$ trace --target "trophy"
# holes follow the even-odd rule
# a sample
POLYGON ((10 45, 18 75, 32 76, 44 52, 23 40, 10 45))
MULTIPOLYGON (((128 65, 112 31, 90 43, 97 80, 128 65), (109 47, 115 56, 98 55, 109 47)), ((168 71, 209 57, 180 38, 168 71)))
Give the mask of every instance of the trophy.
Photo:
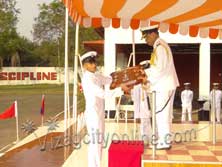
POLYGON ((134 87, 132 86, 139 84, 143 82, 143 79, 146 75, 144 69, 149 68, 149 61, 145 61, 138 65, 130 67, 127 68, 119 71, 114 72, 110 74, 112 78, 112 82, 110 86, 110 89, 114 89, 118 87, 122 84, 124 84, 129 87, 132 88, 134 87))

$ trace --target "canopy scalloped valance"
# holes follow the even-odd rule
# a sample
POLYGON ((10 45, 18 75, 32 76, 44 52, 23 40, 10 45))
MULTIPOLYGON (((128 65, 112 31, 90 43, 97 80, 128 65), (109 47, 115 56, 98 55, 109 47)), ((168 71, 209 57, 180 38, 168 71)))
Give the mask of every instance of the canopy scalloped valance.
POLYGON ((63 2, 68 9, 69 14, 74 22, 78 22, 85 27, 109 27, 120 28, 118 27, 127 28, 138 29, 142 27, 145 27, 156 24, 159 24, 160 30, 162 32, 168 31, 173 34, 179 33, 183 35, 187 35, 188 34, 192 37, 200 36, 200 37, 204 38, 208 37, 213 39, 218 38, 222 39, 222 0, 169 0, 165 1, 161 0, 63 0, 63 2))

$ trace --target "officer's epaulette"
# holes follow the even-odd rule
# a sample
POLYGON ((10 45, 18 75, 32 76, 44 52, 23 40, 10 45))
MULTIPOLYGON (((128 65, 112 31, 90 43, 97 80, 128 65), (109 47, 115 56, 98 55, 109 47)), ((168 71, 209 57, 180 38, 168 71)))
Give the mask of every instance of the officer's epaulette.
POLYGON ((156 45, 156 47, 160 46, 161 44, 161 42, 159 40, 156 45))
POLYGON ((155 51, 158 47, 159 46, 163 46, 163 47, 166 51, 168 56, 169 54, 169 52, 167 48, 165 48, 167 47, 162 44, 161 43, 159 40, 157 44, 156 43, 156 47, 155 51))

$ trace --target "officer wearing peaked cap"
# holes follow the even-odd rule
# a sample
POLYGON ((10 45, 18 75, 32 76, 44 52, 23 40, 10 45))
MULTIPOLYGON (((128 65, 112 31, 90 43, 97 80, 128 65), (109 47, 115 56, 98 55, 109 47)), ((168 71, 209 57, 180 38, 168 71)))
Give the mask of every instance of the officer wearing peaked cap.
POLYGON ((219 85, 221 84, 217 83, 213 83, 213 87, 218 89, 219 85))
POLYGON ((97 167, 101 166, 100 162, 102 157, 102 142, 101 144, 102 139, 105 127, 104 122, 104 104, 105 90, 103 89, 103 85, 110 84, 112 80, 111 79, 110 77, 106 77, 102 75, 96 73, 97 68, 96 64, 96 60, 97 52, 93 51, 90 51, 81 56, 82 66, 83 64, 84 71, 82 79, 82 86, 85 99, 86 103, 84 104, 86 105, 85 110, 85 116, 87 129, 89 136, 89 140, 90 140, 88 148, 88 166, 93 167, 97 167), (92 137, 98 132, 100 134, 99 137, 100 137, 99 141, 93 141, 96 140, 92 137))
MULTIPOLYGON (((119 96, 122 94, 121 90, 117 88, 115 91, 105 91, 104 89, 104 85, 107 85, 111 83, 112 79, 113 78, 109 77, 103 75, 96 72, 97 68, 96 61, 97 52, 93 51, 90 51, 81 56, 81 60, 83 65, 84 71, 82 79, 82 86, 85 99, 85 116, 87 129, 89 137, 88 154, 88 167, 100 167, 101 165, 102 154, 102 150, 104 138, 105 122, 104 124, 105 118, 104 103, 104 99, 111 96, 119 96)), ((120 86, 123 90, 125 89, 124 85, 120 86)), ((124 90, 127 91, 129 90, 124 90)))
POLYGON ((158 34, 159 34, 158 31, 159 26, 158 25, 154 25, 152 26, 141 28, 142 38, 140 39, 144 39, 148 36, 147 35, 153 32, 157 33, 158 34))
POLYGON ((85 64, 86 62, 90 62, 88 63, 92 62, 96 62, 96 60, 97 52, 93 51, 90 51, 81 56, 82 65, 83 64, 85 64))
POLYGON ((188 113, 188 120, 191 121, 192 121, 192 106, 193 96, 193 92, 190 88, 190 86, 191 84, 187 82, 188 83, 184 83, 185 88, 181 93, 182 110, 182 114, 181 121, 182 122, 186 121, 186 113, 188 113))
POLYGON ((163 40, 159 36, 158 25, 153 25, 155 26, 150 26, 146 28, 141 29, 142 37, 148 45, 153 47, 153 52, 151 55, 150 64, 150 68, 146 69, 145 72, 147 74, 148 82, 150 86, 151 91, 156 91, 156 109, 158 112, 156 115, 157 124, 158 138, 157 145, 157 149, 168 149, 171 147, 170 142, 165 140, 167 135, 169 134, 173 116, 173 104, 175 93, 176 88, 179 84, 174 64, 172 53, 170 48, 168 44, 163 40))
POLYGON ((210 101, 212 102, 213 95, 213 91, 214 89, 215 91, 215 103, 216 117, 217 123, 218 123, 222 122, 220 121, 221 109, 222 93, 222 92, 219 88, 220 84, 218 83, 213 83, 213 89, 212 91, 211 89, 210 96, 210 101))
MULTIPOLYGON (((132 99, 134 103, 134 117, 140 119, 140 131, 141 137, 145 144, 151 141, 152 134, 151 123, 150 119, 151 115, 149 99, 149 97, 147 93, 147 87, 143 84, 139 84, 134 86, 131 92, 132 99)), ((149 68, 149 64, 150 64, 149 60, 145 60, 145 61, 140 62, 140 66, 141 65, 145 68, 149 68)))
POLYGON ((145 141, 143 142, 146 143, 147 143, 151 141, 152 133, 151 124, 150 120, 151 114, 150 108, 149 99, 146 88, 143 87, 143 84, 137 84, 139 85, 135 85, 131 91, 132 101, 133 99, 134 105, 134 118, 139 119, 140 119, 140 128, 141 140, 145 141))

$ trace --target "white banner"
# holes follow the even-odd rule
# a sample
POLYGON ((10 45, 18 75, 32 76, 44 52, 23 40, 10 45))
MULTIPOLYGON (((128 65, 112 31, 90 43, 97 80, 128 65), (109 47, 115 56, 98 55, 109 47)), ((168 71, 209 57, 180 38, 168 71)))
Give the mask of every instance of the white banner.
MULTIPOLYGON (((42 84, 59 84, 64 83, 64 68, 54 67, 3 67, 0 71, 0 85, 23 85, 42 84)), ((73 83, 73 69, 71 68, 69 68, 69 79, 70 83, 73 83)))

